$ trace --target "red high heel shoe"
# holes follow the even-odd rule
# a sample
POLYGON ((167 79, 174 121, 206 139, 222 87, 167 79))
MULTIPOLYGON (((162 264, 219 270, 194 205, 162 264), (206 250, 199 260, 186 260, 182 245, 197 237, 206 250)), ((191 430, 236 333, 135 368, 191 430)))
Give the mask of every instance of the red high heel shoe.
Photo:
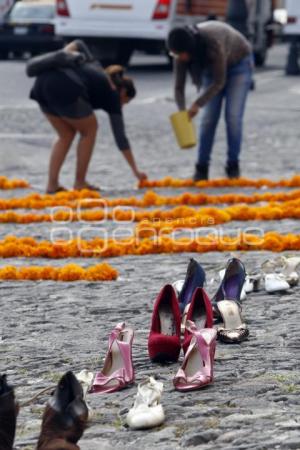
POLYGON ((166 285, 159 294, 154 306, 152 317, 152 321, 151 328, 148 340, 148 350, 150 358, 153 362, 175 362, 178 360, 181 348, 180 341, 180 325, 181 321, 179 305, 174 288, 170 285, 166 285))
POLYGON ((189 346, 192 338, 192 334, 186 326, 186 321, 191 321, 196 324, 197 329, 209 328, 213 328, 213 311, 211 302, 207 294, 203 288, 197 288, 194 292, 191 303, 187 305, 182 321, 182 330, 184 334, 184 340, 182 345, 184 353, 186 353, 189 346))

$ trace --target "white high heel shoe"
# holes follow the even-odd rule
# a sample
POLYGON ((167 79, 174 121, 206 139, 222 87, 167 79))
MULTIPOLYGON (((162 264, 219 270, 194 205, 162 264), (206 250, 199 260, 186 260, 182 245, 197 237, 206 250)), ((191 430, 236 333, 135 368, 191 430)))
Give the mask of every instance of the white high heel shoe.
POLYGON ((300 257, 287 257, 281 256, 283 257, 279 257, 281 262, 283 265, 281 272, 286 278, 291 287, 296 286, 299 282, 299 275, 297 271, 300 265, 300 257))
POLYGON ((152 376, 142 381, 138 386, 138 390, 134 405, 129 411, 126 418, 126 421, 129 427, 133 429, 143 429, 152 428, 160 425, 165 421, 165 416, 163 408, 160 402, 163 389, 163 383, 156 381, 152 376))
POLYGON ((265 277, 265 290, 269 293, 284 291, 289 290, 290 286, 285 277, 283 274, 272 273, 270 274, 266 274, 265 277))
POLYGON ((279 256, 272 260, 268 260, 263 263, 261 267, 263 272, 266 274, 279 273, 288 283, 290 287, 296 286, 299 282, 299 275, 297 270, 300 265, 300 257, 291 257, 279 256))

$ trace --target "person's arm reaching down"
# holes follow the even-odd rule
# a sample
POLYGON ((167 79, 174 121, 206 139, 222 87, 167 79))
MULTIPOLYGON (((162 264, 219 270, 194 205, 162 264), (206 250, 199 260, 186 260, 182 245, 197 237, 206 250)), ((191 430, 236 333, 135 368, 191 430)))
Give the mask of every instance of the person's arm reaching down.
POLYGON ((192 119, 198 112, 200 108, 206 104, 217 94, 221 91, 224 86, 226 82, 226 76, 227 64, 226 59, 223 52, 220 44, 216 42, 214 46, 210 48, 211 54, 211 62, 210 66, 212 75, 212 82, 198 98, 193 104, 189 110, 189 114, 192 119))
POLYGON ((185 88, 187 73, 187 69, 186 64, 182 63, 179 61, 175 59, 174 62, 175 87, 175 100, 179 110, 185 110, 186 108, 185 92, 185 88))
POLYGON ((146 173, 140 172, 136 164, 134 156, 131 150, 129 141, 126 135, 123 117, 121 114, 109 114, 111 126, 116 143, 118 147, 121 151, 130 167, 132 171, 138 180, 141 181, 147 178, 146 173))

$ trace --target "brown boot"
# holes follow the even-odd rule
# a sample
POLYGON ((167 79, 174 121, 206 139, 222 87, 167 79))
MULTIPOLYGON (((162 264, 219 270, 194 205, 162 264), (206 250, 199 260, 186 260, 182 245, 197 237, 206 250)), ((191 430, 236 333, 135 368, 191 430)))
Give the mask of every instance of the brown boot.
POLYGON ((0 441, 1 445, 0 446, 1 450, 12 450, 14 442, 16 426, 16 422, 19 408, 16 402, 13 388, 7 384, 6 375, 2 375, 0 378, 0 441))
POLYGON ((37 450, 79 450, 77 443, 82 436, 87 423, 88 415, 88 409, 83 397, 83 391, 80 384, 72 372, 67 372, 60 380, 54 392, 53 396, 49 401, 44 412, 41 431, 37 447, 37 450))

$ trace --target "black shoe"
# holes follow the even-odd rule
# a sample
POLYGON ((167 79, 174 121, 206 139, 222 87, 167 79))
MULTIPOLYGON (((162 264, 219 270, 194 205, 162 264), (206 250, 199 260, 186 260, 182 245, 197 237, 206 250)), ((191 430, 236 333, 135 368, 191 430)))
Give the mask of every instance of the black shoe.
POLYGON ((18 412, 18 406, 16 402, 14 394, 14 390, 11 386, 7 384, 6 377, 5 375, 0 375, 0 446, 1 450, 9 450, 13 448, 15 433, 17 416, 18 412))
POLYGON ((228 163, 225 170, 228 177, 228 178, 232 179, 241 177, 240 176, 240 172, 239 163, 237 162, 231 162, 229 163, 228 163))
POLYGON ((196 164, 195 166, 196 170, 195 171, 194 178, 193 176, 194 181, 208 180, 208 176, 209 168, 208 164, 196 164))

